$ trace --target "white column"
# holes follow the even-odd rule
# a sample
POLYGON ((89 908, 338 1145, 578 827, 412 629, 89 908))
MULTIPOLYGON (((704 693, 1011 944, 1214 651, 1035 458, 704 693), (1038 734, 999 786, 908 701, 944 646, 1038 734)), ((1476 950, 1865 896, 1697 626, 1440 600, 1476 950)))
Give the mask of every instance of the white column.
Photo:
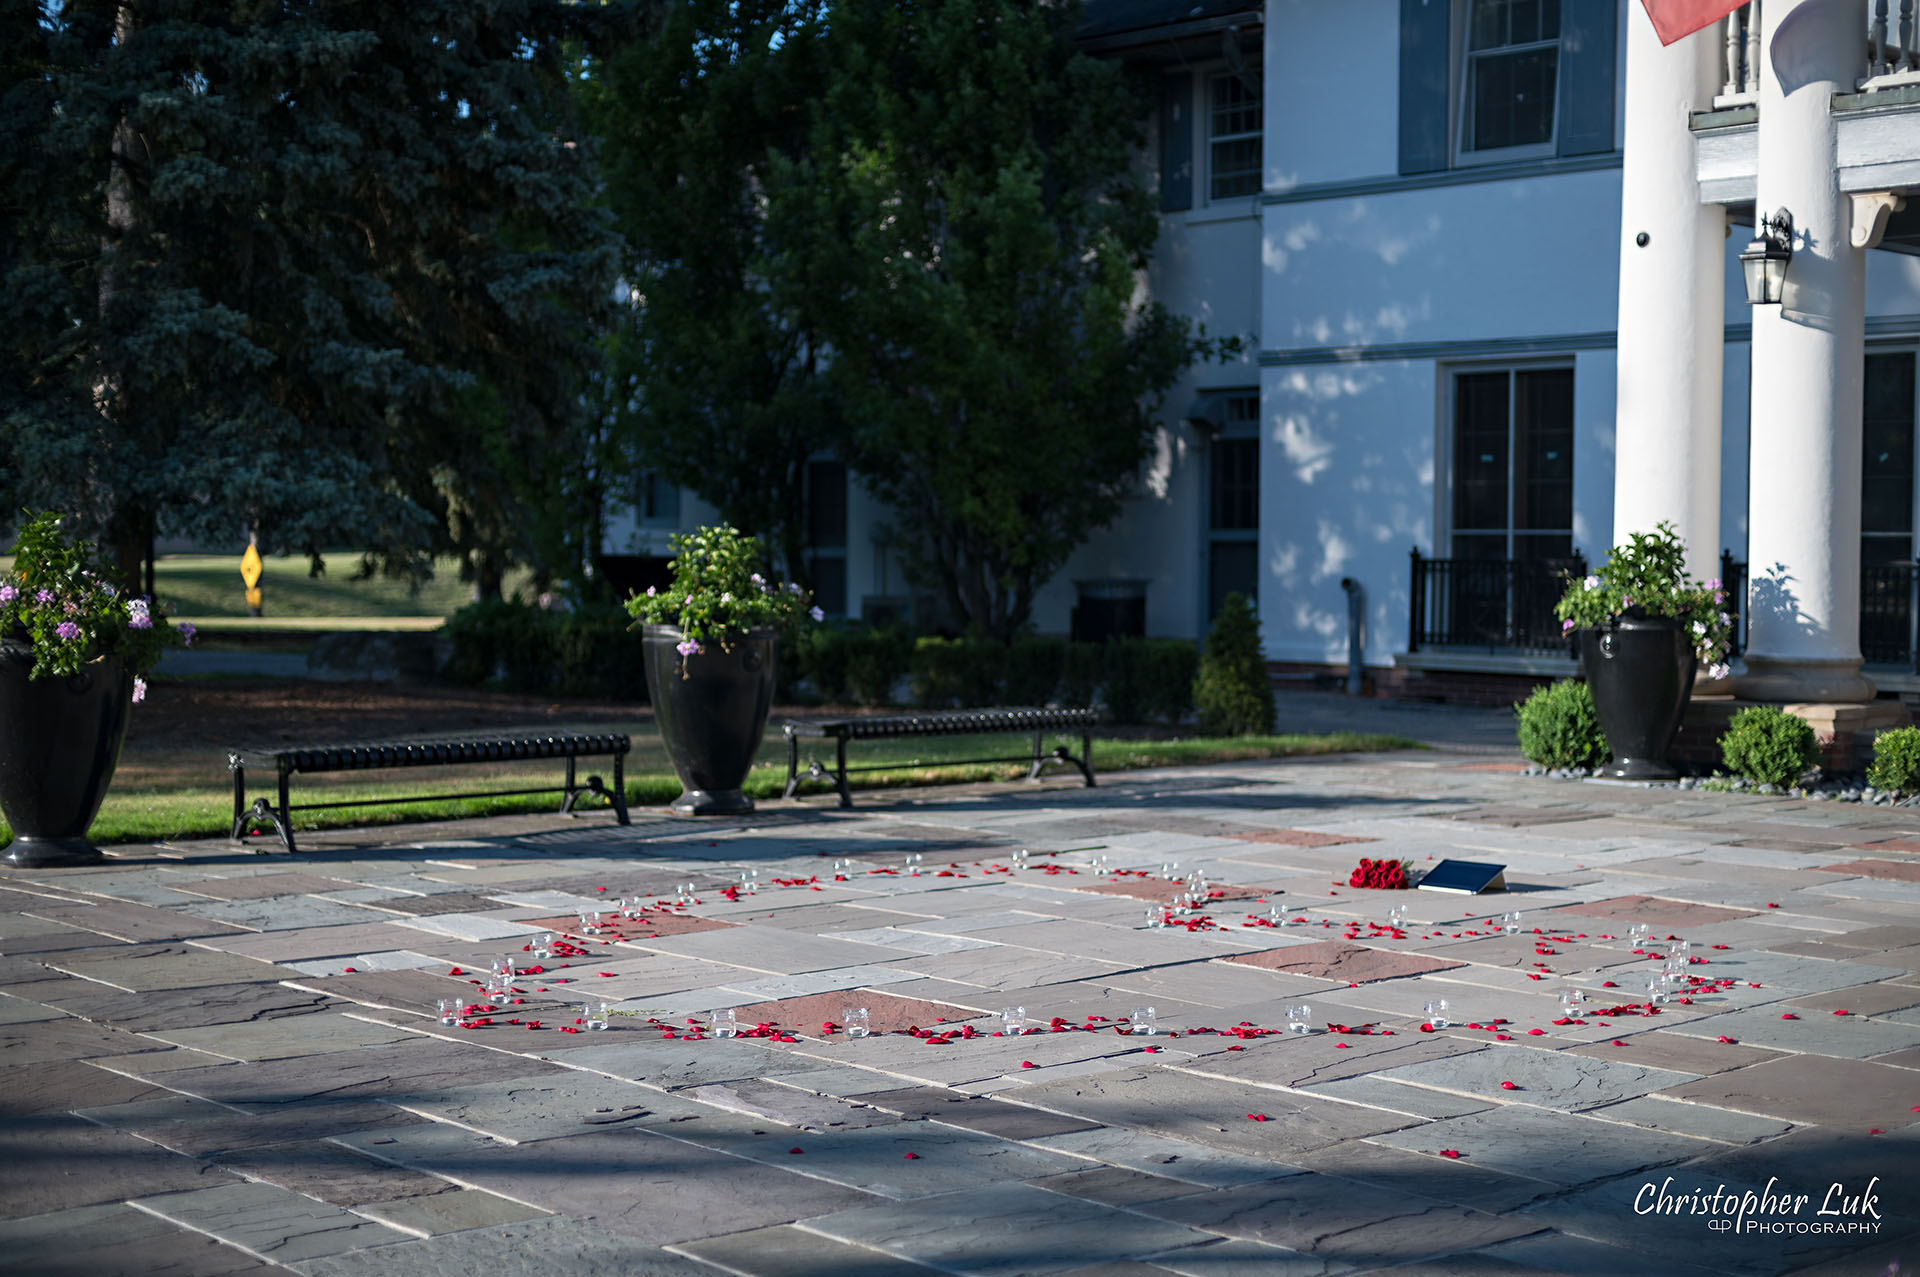
POLYGON ((1758 136, 1758 209, 1765 214, 1784 207, 1793 217, 1794 234, 1783 305, 1753 307, 1747 674, 1735 681, 1738 695, 1756 700, 1845 702, 1870 700, 1875 688, 1860 672, 1858 621, 1864 294, 1864 251, 1850 246, 1851 203, 1838 189, 1836 135, 1830 108, 1832 93, 1851 90, 1864 61, 1860 8, 1830 0, 1768 0, 1764 10, 1758 136))
POLYGON ((1709 108, 1719 77, 1720 32, 1717 25, 1663 48, 1641 4, 1628 4, 1627 81, 1621 230, 1613 545, 1666 519, 1674 524, 1687 547, 1689 571, 1701 579, 1717 576, 1719 550, 1722 384, 1725 293, 1725 216, 1720 207, 1699 202, 1689 112, 1709 108))

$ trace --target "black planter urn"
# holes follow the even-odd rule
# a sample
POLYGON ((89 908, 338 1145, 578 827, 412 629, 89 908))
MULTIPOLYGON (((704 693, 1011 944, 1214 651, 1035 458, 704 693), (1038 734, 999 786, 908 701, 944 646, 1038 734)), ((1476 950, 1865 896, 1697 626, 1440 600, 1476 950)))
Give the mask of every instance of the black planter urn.
POLYGON ((38 868, 100 863, 104 855, 85 837, 111 781, 127 731, 133 679, 119 658, 96 659, 72 677, 28 679, 34 655, 30 644, 10 639, 0 642, 0 807, 15 835, 4 859, 15 867, 38 868))
POLYGON ((1605 627, 1580 631, 1580 652, 1601 727, 1612 753, 1612 761, 1600 769, 1599 775, 1630 780, 1669 780, 1678 774, 1666 757, 1680 725, 1693 685, 1696 666, 1694 647, 1681 619, 1669 617, 1639 617, 1628 615, 1605 627))
POLYGON ((754 811, 754 803, 740 791, 761 742, 774 691, 777 633, 766 628, 731 637, 726 648, 710 641, 700 653, 682 657, 677 648, 685 637, 677 627, 649 624, 642 631, 647 683, 655 717, 670 759, 685 792, 670 807, 679 815, 735 815, 754 811))

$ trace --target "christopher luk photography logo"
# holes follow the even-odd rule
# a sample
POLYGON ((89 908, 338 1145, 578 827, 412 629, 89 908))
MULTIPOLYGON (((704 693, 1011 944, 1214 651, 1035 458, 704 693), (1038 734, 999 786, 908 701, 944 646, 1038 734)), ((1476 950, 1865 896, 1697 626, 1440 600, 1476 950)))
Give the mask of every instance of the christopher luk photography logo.
POLYGON ((1730 1189, 1726 1186, 1677 1188, 1671 1175, 1659 1183, 1647 1182, 1634 1194, 1633 1209, 1639 1215, 1703 1216, 1708 1229, 1732 1235, 1829 1234, 1871 1235, 1879 1233, 1878 1176, 1870 1178, 1864 1187, 1851 1187, 1841 1182, 1830 1183, 1820 1194, 1796 1193, 1780 1187, 1777 1178, 1771 1177, 1760 1191, 1730 1189))

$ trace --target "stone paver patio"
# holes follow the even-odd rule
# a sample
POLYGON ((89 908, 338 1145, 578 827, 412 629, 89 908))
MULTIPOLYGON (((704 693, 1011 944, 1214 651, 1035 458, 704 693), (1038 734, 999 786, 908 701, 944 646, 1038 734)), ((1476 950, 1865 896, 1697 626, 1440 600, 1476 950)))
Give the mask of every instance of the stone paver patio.
POLYGON ((1484 754, 1403 753, 1108 775, 1097 789, 1003 785, 863 796, 859 809, 772 802, 743 823, 541 817, 305 835, 299 857, 263 856, 222 841, 119 848, 99 869, 0 873, 0 1249, 18 1271, 363 1274, 880 1274, 1829 1273, 1911 1271, 1920 1249, 1920 811, 1523 778, 1484 754), (646 914, 521 978, 517 1000, 444 1028, 430 1012, 437 997, 475 999, 490 962, 589 904, 632 896, 646 914), (1482 898, 1347 888, 1358 856, 1505 862, 1511 892, 1482 898), (1689 990, 1656 1010, 1646 1000, 1659 953, 1625 939, 1633 922, 1693 943, 1689 990), (1219 889, 1205 926, 1147 929, 1173 863, 1219 889), (736 1008, 753 1037, 715 1039, 699 1027, 714 1009, 736 1008), (868 1006, 876 1033, 850 1040, 837 1025, 847 1007, 868 1006), (614 1003, 606 1032, 577 1024, 583 999, 614 1003), (1316 1032, 1284 1033, 1285 1006, 1310 1003, 1316 1032), (1116 1022, 1151 1004, 1160 1032, 1128 1035, 1116 1022), (1024 1005, 1030 1030, 1004 1035, 998 1009, 1024 1005), (1448 1000, 1451 1024, 1434 1026, 1424 1006, 1448 1000), (747 867, 759 889, 729 893, 747 867))

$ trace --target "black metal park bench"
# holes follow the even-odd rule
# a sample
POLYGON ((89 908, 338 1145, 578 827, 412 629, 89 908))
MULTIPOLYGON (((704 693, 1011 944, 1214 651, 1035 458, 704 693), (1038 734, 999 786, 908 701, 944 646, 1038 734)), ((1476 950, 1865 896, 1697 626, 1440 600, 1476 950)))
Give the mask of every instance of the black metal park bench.
MULTIPOLYGON (((944 764, 1031 762, 1028 779, 1038 779, 1045 763, 1070 762, 1079 768, 1089 788, 1097 784, 1091 766, 1091 731, 1099 722, 1098 712, 1089 708, 1036 708, 1012 707, 862 716, 828 720, 788 720, 783 727, 790 763, 784 796, 791 798, 800 778, 800 740, 835 740, 836 759, 832 774, 842 808, 852 807, 847 775, 853 771, 895 770, 912 764, 893 763, 847 766, 848 741, 912 737, 1031 732, 1033 740, 1031 753, 940 761, 944 764), (1063 744, 1048 752, 1043 748, 1046 733, 1065 731, 1079 733, 1083 751, 1076 757, 1063 744)), ((806 775, 818 780, 830 774, 817 759, 809 759, 806 775)))
POLYGON ((265 751, 230 751, 228 759, 234 782, 232 838, 242 841, 251 827, 264 823, 272 825, 289 854, 296 850, 290 811, 545 793, 565 793, 560 810, 568 813, 583 794, 594 793, 610 799, 619 824, 630 824, 624 790, 624 761, 631 745, 626 734, 579 734, 575 735, 481 737, 305 747, 265 751), (290 779, 296 773, 307 774, 399 768, 462 765, 565 758, 564 786, 290 805, 290 779), (277 774, 278 805, 263 795, 246 804, 246 768, 273 768, 277 774), (596 774, 577 782, 577 760, 603 756, 612 757, 613 783, 610 790, 596 774))

